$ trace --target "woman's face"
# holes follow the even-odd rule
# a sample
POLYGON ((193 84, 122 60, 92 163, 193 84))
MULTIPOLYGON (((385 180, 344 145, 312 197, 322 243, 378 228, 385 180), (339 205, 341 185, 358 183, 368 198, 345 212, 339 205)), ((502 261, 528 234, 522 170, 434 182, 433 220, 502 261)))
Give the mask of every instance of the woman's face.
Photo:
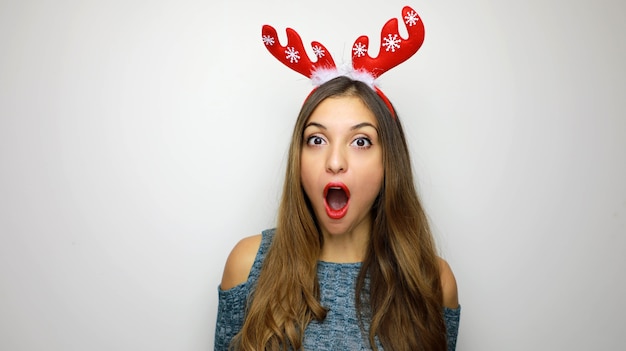
POLYGON ((370 210, 381 188, 384 174, 382 159, 382 147, 379 142, 376 119, 373 114, 359 98, 347 96, 329 98, 320 103, 309 118, 303 132, 303 144, 301 158, 301 174, 303 187, 312 205, 319 224, 324 235, 339 235, 348 233, 369 232, 371 225, 370 210))

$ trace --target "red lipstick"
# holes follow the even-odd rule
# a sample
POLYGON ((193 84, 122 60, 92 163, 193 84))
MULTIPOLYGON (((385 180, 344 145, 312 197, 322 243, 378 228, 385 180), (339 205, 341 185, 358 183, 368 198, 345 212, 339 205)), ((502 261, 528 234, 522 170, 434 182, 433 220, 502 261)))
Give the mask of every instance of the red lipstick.
POLYGON ((324 189, 324 204, 327 215, 332 219, 342 219, 347 213, 349 205, 350 193, 348 188, 345 184, 338 182, 331 182, 326 185, 324 189))

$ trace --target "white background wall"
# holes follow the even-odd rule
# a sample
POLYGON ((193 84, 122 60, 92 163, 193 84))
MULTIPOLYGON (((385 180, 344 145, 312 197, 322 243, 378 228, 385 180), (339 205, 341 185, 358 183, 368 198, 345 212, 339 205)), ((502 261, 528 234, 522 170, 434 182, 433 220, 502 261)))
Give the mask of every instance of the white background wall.
MULTIPOLYGON (((384 21, 399 16, 405 1, 197 1, 193 0, 31 1, 1 1, 0 7, 0 350, 212 350, 218 285, 226 255, 239 239, 273 225, 290 133, 298 108, 311 88, 306 79, 282 66, 265 51, 260 39, 260 26, 269 22, 283 33, 286 26, 296 27, 306 41, 320 40, 340 62, 348 60, 351 43, 363 33, 376 42, 384 21)), ((463 311, 458 350, 621 350, 626 289, 626 127, 626 5, 621 1, 528 0, 524 1, 440 0, 408 3, 420 13, 428 31, 424 46, 413 59, 383 76, 380 84, 399 110, 409 137, 419 186, 442 251, 457 274, 463 311)))

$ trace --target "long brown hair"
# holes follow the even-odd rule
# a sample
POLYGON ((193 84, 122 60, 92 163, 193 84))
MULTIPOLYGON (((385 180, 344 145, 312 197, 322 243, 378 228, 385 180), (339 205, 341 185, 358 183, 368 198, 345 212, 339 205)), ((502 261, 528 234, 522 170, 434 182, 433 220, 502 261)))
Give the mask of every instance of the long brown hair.
POLYGON ((238 350, 281 350, 302 348, 304 330, 312 319, 322 321, 326 315, 326 309, 319 303, 320 293, 317 278, 317 265, 323 242, 313 211, 301 184, 300 161, 305 123, 318 105, 327 98, 338 96, 355 96, 360 98, 376 116, 385 172, 383 185, 372 209, 372 228, 368 249, 359 274, 355 294, 357 311, 363 332, 369 337, 370 346, 376 351, 376 337, 385 350, 446 350, 446 343, 439 269, 435 247, 426 216, 418 198, 414 184, 407 145, 401 124, 377 94, 367 84, 345 77, 338 77, 320 86, 308 97, 301 110, 295 125, 290 146, 283 192, 278 214, 276 231, 247 310, 243 327, 231 345, 238 350), (363 330, 363 319, 369 320, 370 330, 363 330))

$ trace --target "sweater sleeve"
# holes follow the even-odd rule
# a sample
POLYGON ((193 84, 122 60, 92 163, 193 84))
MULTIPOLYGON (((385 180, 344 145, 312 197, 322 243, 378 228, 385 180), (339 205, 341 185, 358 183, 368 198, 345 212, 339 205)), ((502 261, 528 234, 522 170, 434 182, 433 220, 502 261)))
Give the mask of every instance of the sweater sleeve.
POLYGON ((214 351, 227 351, 233 338, 240 330, 243 324, 248 293, 248 284, 247 282, 225 291, 218 287, 218 297, 219 297, 217 318, 215 334, 214 351))
POLYGON ((444 307, 444 319, 446 327, 447 341, 447 351, 455 351, 459 327, 461 308, 460 306, 455 309, 448 308, 444 307))
POLYGON ((218 306, 214 345, 214 351, 227 351, 233 338, 241 329, 243 325, 249 296, 251 292, 254 288, 260 272, 264 258, 273 238, 274 229, 270 229, 262 232, 262 240, 250 273, 247 281, 228 290, 223 290, 218 286, 218 306))

